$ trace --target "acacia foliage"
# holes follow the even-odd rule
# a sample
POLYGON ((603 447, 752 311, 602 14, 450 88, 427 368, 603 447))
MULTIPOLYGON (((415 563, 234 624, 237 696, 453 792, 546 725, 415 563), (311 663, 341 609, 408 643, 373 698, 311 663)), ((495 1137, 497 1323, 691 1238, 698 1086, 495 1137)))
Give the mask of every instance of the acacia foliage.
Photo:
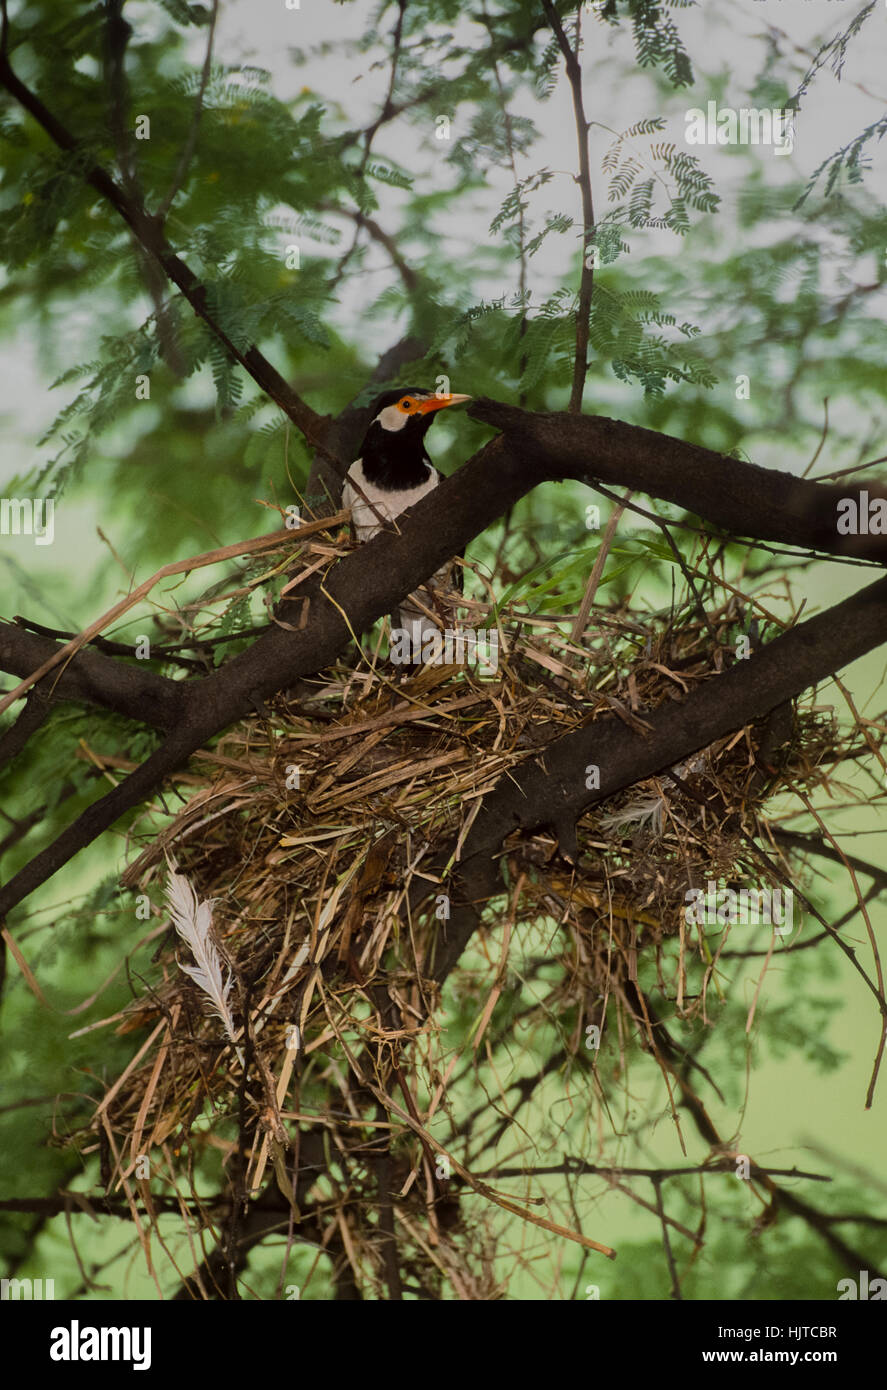
MULTIPOLYGON (((578 263, 594 247, 600 259, 591 310, 588 401, 621 399, 634 418, 722 448, 747 450, 777 408, 782 442, 798 451, 820 427, 815 408, 822 388, 861 407, 852 425, 838 424, 838 444, 861 449, 883 370, 863 291, 835 300, 823 294, 824 264, 849 266, 884 243, 884 208, 856 195, 878 122, 822 164, 828 178, 807 190, 800 225, 784 215, 806 192, 801 186, 772 195, 751 163, 740 203, 726 212, 702 161, 678 149, 658 108, 605 135, 594 177, 598 212, 592 248, 584 242, 573 181, 536 157, 542 108, 554 95, 561 56, 532 6, 507 3, 467 22, 460 4, 416 1, 403 10, 389 106, 399 112, 368 139, 337 87, 315 91, 311 43, 292 55, 306 81, 293 100, 281 99, 263 68, 213 60, 202 96, 199 136, 167 222, 168 237, 206 287, 211 308, 235 345, 257 341, 321 410, 338 410, 365 385, 382 345, 404 332, 420 337, 428 350, 406 375, 429 381, 443 371, 471 389, 542 409, 562 404, 573 351, 578 263), (733 369, 755 347, 766 355, 770 378, 740 420, 732 394, 733 369), (665 228, 688 255, 644 257, 644 232, 665 228), (764 226, 773 234, 752 256, 730 236, 764 226), (498 192, 478 237, 472 201, 491 186, 498 192), (534 273, 560 247, 558 274, 534 273), (451 122, 451 141, 438 140, 440 116, 451 122), (377 221, 399 256, 368 230, 377 221), (472 226, 472 255, 464 254, 464 226, 472 226), (536 119, 524 113, 528 93, 539 105, 536 119), (299 245, 299 267, 286 263, 291 244, 299 245)), ((77 155, 59 154, 25 113, 7 105, 2 118, 4 173, 0 235, 8 278, 2 292, 11 332, 33 327, 41 337, 61 408, 6 490, 77 499, 94 496, 131 557, 161 562, 182 545, 203 548, 208 527, 229 537, 268 525, 265 512, 248 513, 243 498, 307 478, 308 451, 168 286, 156 304, 129 233, 82 179, 93 159, 118 172, 126 162, 113 132, 105 14, 99 5, 34 2, 12 20, 12 63, 82 142, 77 155), (134 379, 151 379, 151 407, 136 399, 134 379)), ((151 116, 151 140, 128 140, 129 155, 148 209, 168 195, 195 113, 202 66, 189 45, 207 34, 209 8, 166 0, 133 32, 126 48, 125 130, 140 112, 151 116)), ((55 712, 36 745, 4 776, 5 807, 18 816, 41 810, 45 835, 93 796, 99 777, 75 752, 100 736, 103 749, 138 762, 153 742, 121 720, 69 708, 55 712)), ((512 595, 545 596, 552 608, 575 609, 587 574, 582 511, 565 493, 522 509, 512 595)), ((628 23, 636 62, 669 84, 685 88, 695 77, 678 30, 680 5, 609 1, 584 23, 584 54, 599 31, 628 23)), ((33 960, 43 969, 70 943, 80 962, 99 974, 107 940, 124 936, 130 922, 105 873, 33 960)), ((3 558, 16 606, 44 620, 79 627, 91 578, 74 576, 64 594, 3 558)), ((769 1036, 774 1047, 806 1048, 815 1064, 830 1068, 838 1059, 819 1036, 819 1000, 812 995, 789 1014, 775 1014, 769 1036)), ((341 41, 342 53, 367 67, 381 63, 382 114, 399 7, 382 4, 372 26, 341 41)), ((93 1054, 29 1023, 22 1027, 21 1043, 36 1072, 48 1078, 93 1054)), ((674 560, 667 545, 646 535, 615 547, 608 582, 627 586, 633 569, 668 575, 674 560)), ((246 629, 258 614, 241 596, 221 615, 220 634, 246 629)), ((15 868, 29 841, 12 847, 5 867, 15 868)), ((465 426, 460 453, 480 436, 465 426)), ((558 5, 571 34, 574 10, 558 5)))

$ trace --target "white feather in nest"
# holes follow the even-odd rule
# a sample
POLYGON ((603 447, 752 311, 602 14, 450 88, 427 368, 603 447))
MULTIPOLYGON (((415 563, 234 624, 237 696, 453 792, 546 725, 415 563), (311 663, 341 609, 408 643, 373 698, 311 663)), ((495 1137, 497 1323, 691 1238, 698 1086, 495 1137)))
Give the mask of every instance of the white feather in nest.
POLYGON ((616 831, 620 831, 633 825, 640 829, 648 822, 654 836, 658 838, 662 835, 665 804, 663 799, 656 797, 637 801, 614 813, 603 817, 600 823, 602 828, 616 831))
POLYGON ((176 959, 180 969, 190 977, 209 999, 214 1014, 221 1020, 230 1039, 234 1043, 236 1030, 228 1001, 233 984, 231 971, 224 981, 219 951, 211 936, 213 898, 199 903, 193 888, 186 877, 176 872, 176 865, 168 859, 169 873, 166 892, 171 919, 178 933, 188 946, 197 964, 187 965, 176 959))
MULTIPOLYGON (((621 810, 602 818, 601 825, 604 829, 620 830, 635 824, 639 830, 648 822, 654 837, 659 838, 663 833, 665 813, 668 809, 668 802, 664 796, 653 796, 652 798, 638 799, 628 805, 621 810)), ((682 778, 703 771, 705 764, 704 757, 698 756, 675 765, 671 770, 678 777, 682 778)), ((672 781, 667 775, 662 780, 672 781)))

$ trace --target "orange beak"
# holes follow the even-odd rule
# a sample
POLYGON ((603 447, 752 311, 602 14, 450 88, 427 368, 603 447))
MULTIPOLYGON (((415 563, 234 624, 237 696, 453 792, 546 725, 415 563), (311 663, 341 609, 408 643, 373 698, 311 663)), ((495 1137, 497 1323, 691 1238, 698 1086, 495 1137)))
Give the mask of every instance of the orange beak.
POLYGON ((449 394, 441 396, 436 396, 427 400, 419 400, 416 404, 417 413, 427 414, 452 405, 462 403, 471 399, 471 395, 459 394, 449 394))

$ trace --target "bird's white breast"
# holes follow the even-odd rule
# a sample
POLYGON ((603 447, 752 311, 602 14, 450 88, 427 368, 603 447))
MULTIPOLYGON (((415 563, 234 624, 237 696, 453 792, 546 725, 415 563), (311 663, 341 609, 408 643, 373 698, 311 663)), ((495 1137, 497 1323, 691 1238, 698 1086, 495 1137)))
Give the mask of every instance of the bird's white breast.
POLYGON ((358 541, 367 541, 381 529, 382 520, 389 522, 434 489, 440 481, 440 476, 434 468, 429 468, 429 477, 415 488, 393 491, 381 489, 366 479, 363 469, 362 460, 358 459, 348 471, 342 497, 342 506, 351 508, 353 525, 358 541), (352 479, 358 485, 360 492, 351 483, 352 479))

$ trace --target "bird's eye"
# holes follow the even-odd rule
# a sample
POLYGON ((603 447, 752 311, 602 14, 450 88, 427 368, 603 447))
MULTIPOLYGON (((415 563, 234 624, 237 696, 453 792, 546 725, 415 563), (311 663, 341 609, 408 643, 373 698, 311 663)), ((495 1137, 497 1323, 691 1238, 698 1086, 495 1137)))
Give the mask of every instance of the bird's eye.
POLYGON ((399 404, 401 409, 408 412, 414 408, 415 403, 411 398, 407 397, 402 399, 399 404))

